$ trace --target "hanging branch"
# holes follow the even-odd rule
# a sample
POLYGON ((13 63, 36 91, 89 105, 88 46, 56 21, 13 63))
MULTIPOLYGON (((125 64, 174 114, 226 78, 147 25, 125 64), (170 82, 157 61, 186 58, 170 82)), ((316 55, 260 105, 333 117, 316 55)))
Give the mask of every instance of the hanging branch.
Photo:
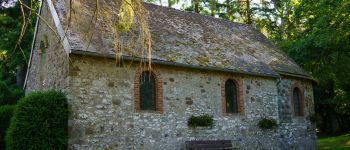
MULTIPOLYGON (((103 0, 94 0, 95 7, 92 11, 92 17, 88 25, 87 32, 80 32, 85 34, 82 35, 83 39, 89 41, 86 48, 88 49, 92 41, 97 24, 100 20, 107 24, 109 31, 111 31, 115 40, 114 43, 114 48, 116 56, 116 61, 119 63, 125 49, 133 49, 132 56, 136 56, 141 58, 141 63, 139 64, 144 64, 144 59, 146 56, 148 64, 146 68, 151 69, 151 36, 148 25, 148 12, 143 6, 141 0, 125 0, 115 1, 114 3, 120 4, 119 12, 117 16, 113 14, 115 9, 116 9, 115 5, 110 5, 110 3, 103 0), (131 36, 127 43, 123 43, 121 36, 121 34, 127 34, 131 36), (134 34, 135 31, 139 34, 134 34)), ((43 21, 54 34, 60 39, 60 42, 63 46, 62 39, 57 32, 54 27, 50 26, 48 22, 34 10, 32 2, 34 0, 31 0, 29 6, 24 3, 23 0, 18 0, 19 6, 21 11, 22 19, 22 25, 20 35, 17 41, 14 49, 20 49, 24 56, 24 52, 20 46, 22 40, 28 28, 28 24, 30 23, 30 17, 32 16, 32 12, 43 21), (26 10, 30 10, 27 16, 26 14, 26 10)), ((68 11, 69 13, 67 19, 67 26, 65 29, 65 36, 67 36, 72 22, 79 22, 78 15, 83 12, 89 12, 88 8, 78 8, 74 7, 75 3, 78 3, 78 1, 69 0, 69 4, 70 6, 68 11)), ((79 26, 79 23, 76 24, 79 26)))

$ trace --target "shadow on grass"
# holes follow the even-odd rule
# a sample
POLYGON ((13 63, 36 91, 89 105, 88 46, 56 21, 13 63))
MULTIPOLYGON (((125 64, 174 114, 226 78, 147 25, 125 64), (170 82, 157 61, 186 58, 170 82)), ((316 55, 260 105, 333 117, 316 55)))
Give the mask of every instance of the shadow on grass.
POLYGON ((349 150, 350 148, 350 133, 348 134, 347 134, 336 136, 319 136, 317 139, 317 146, 319 150, 349 150))

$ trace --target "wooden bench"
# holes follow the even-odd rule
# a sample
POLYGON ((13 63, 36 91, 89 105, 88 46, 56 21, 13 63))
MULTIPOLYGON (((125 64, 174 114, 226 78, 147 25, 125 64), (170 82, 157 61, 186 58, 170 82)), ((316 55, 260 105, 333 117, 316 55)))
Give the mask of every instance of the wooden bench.
POLYGON ((231 140, 206 140, 202 141, 187 141, 185 142, 187 150, 233 150, 234 148, 232 146, 231 140))

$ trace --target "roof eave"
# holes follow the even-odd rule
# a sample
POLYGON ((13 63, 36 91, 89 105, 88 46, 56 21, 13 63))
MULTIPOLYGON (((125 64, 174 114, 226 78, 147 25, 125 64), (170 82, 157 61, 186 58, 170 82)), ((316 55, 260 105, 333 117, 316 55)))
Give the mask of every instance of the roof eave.
POLYGON ((276 70, 274 70, 282 76, 287 76, 296 78, 309 80, 316 84, 318 83, 317 80, 316 80, 310 76, 301 74, 295 74, 282 71, 276 70))
MULTIPOLYGON (((254 73, 235 71, 236 70, 222 68, 205 66, 199 66, 187 64, 172 62, 155 59, 152 59, 152 63, 157 64, 169 66, 180 67, 196 69, 200 70, 211 71, 217 71, 230 73, 234 73, 247 75, 264 77, 275 78, 279 78, 282 76, 287 76, 296 78, 309 80, 317 84, 317 81, 310 76, 299 74, 294 74, 277 70, 274 70, 280 75, 273 75, 254 73)), ((104 54, 93 52, 81 50, 71 50, 71 54, 86 56, 114 59, 116 58, 116 56, 111 54, 104 54)), ((121 60, 138 61, 142 61, 142 58, 135 57, 129 56, 123 56, 122 55, 121 60)))
MULTIPOLYGON (((211 71, 217 71, 231 73, 241 74, 255 76, 266 77, 273 78, 277 78, 281 77, 279 75, 265 74, 254 73, 246 72, 242 72, 231 69, 220 68, 216 67, 204 66, 200 66, 187 64, 172 62, 161 60, 156 59, 152 59, 152 63, 157 64, 169 66, 179 67, 196 69, 200 70, 211 71)), ((109 54, 103 54, 94 52, 79 50, 71 50, 71 53, 69 54, 74 54, 79 55, 97 57, 104 58, 115 59, 116 57, 115 55, 109 54)), ((144 61, 142 58, 129 56, 121 56, 121 60, 135 61, 139 62, 140 61, 144 61)))
MULTIPOLYGON (((31 66, 32 57, 34 49, 34 47, 37 35, 39 23, 40 17, 37 17, 35 28, 33 39, 31 46, 31 49, 30 56, 27 68, 26 76, 24 81, 23 88, 24 89, 26 88, 28 76, 29 74, 29 69, 31 66)), ((40 6, 38 12, 39 16, 41 13, 41 12, 43 5, 42 6, 43 2, 44 1, 40 1, 40 6)))

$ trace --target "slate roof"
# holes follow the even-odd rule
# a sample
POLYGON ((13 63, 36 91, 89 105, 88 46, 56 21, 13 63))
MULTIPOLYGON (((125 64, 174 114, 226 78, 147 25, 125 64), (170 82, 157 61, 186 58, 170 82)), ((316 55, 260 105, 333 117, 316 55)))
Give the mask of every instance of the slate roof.
MULTIPOLYGON (((168 64, 178 64, 186 66, 199 67, 204 67, 228 70, 239 73, 256 74, 266 76, 278 76, 279 73, 284 73, 296 75, 303 77, 309 78, 309 75, 304 71, 290 58, 284 53, 273 45, 264 35, 254 28, 248 25, 232 22, 208 16, 201 15, 196 13, 186 12, 170 8, 145 3, 144 5, 149 13, 149 28, 151 32, 152 40, 152 59, 156 62, 165 62, 168 64)), ((88 23, 89 13, 85 13, 86 16, 81 15, 83 19, 72 24, 69 29, 68 39, 72 53, 82 53, 109 56, 115 56, 113 41, 113 37, 104 26, 103 22, 96 25, 96 30, 91 41, 84 41, 81 32, 78 28, 83 28, 88 23)), ((64 27, 67 20, 67 11, 64 2, 55 2, 55 8, 64 27)), ((94 6, 82 0, 76 0, 83 7, 88 8, 94 6)), ((123 51, 123 56, 131 56, 132 51, 123 51)), ((127 39, 129 35, 124 35, 121 39, 127 39)), ((117 12, 113 14, 117 17, 117 12)))

